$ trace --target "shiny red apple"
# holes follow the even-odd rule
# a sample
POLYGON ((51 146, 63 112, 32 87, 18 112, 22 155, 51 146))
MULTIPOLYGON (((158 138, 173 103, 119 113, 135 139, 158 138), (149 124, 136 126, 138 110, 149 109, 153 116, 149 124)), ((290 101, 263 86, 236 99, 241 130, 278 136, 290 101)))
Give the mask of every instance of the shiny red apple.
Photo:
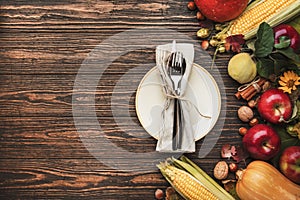
POLYGON ((289 146, 291 147, 287 147, 283 152, 280 157, 279 164, 280 169, 283 174, 289 179, 294 182, 298 184, 300 184, 300 146, 289 146))
POLYGON ((276 132, 271 126, 264 124, 257 124, 249 129, 244 137, 242 141, 245 148, 249 153, 252 158, 262 160, 268 160, 275 156, 279 151, 281 142, 280 138, 276 132))
POLYGON ((260 97, 257 104, 258 111, 261 116, 261 117, 270 122, 276 124, 289 120, 292 114, 293 107, 290 99, 288 95, 281 90, 276 88, 272 88, 264 92, 260 97))
POLYGON ((281 43, 281 40, 285 42, 287 41, 285 40, 289 40, 290 42, 289 46, 293 49, 295 53, 299 53, 300 51, 300 35, 294 27, 290 25, 286 24, 281 24, 273 28, 275 43, 275 45, 281 43))
POLYGON ((237 17, 244 11, 247 6, 248 2, 248 0, 195 0, 195 3, 198 8, 203 15, 209 19, 218 22, 223 22, 231 20, 237 17))

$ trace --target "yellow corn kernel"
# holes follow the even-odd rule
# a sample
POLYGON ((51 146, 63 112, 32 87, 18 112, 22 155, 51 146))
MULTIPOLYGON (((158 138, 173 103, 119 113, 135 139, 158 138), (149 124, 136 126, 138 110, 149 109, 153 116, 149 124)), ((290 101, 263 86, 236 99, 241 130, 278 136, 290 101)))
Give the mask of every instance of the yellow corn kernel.
POLYGON ((167 165, 164 172, 169 179, 174 188, 183 196, 187 199, 192 200, 217 200, 218 198, 212 193, 208 190, 197 180, 188 173, 184 171, 173 166, 169 165, 168 167, 167 165))
POLYGON ((298 0, 265 0, 260 3, 259 3, 250 9, 246 10, 242 15, 235 20, 233 22, 228 32, 231 35, 242 34, 244 35, 251 30, 258 27, 261 23, 266 21, 277 14, 277 13, 282 11, 284 10, 293 3, 297 1, 298 0))

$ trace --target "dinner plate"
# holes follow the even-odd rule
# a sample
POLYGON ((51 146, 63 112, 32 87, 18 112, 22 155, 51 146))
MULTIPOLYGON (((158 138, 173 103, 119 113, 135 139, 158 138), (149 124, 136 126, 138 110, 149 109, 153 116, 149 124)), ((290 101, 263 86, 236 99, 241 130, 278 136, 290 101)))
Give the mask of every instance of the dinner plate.
MULTIPOLYGON (((195 140, 198 140, 204 137, 214 126, 218 119, 221 108, 221 98, 218 86, 216 82, 209 72, 199 65, 194 63, 192 67, 191 73, 189 78, 189 82, 186 89, 184 98, 188 100, 192 106, 199 110, 191 109, 190 115, 191 122, 195 135, 195 140), (209 118, 201 117, 198 111, 202 114, 211 117, 209 118)), ((163 126, 163 121, 162 114, 166 100, 163 89, 162 82, 158 68, 154 67, 148 71, 139 84, 136 95, 136 112, 139 120, 144 129, 154 138, 159 139, 159 132, 163 126)))

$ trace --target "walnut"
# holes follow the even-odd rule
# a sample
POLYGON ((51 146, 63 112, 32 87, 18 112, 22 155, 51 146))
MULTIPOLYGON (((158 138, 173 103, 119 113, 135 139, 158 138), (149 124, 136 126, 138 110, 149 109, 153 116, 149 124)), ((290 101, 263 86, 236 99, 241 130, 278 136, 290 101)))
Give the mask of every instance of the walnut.
POLYGON ((241 121, 246 122, 248 122, 253 118, 254 114, 251 108, 247 106, 241 106, 238 110, 238 117, 239 117, 241 121))
POLYGON ((249 124, 250 126, 254 126, 259 123, 258 119, 256 118, 254 118, 250 120, 249 124))
POLYGON ((224 161, 220 161, 215 165, 214 172, 214 177, 217 179, 221 180, 227 178, 228 174, 228 164, 224 161))

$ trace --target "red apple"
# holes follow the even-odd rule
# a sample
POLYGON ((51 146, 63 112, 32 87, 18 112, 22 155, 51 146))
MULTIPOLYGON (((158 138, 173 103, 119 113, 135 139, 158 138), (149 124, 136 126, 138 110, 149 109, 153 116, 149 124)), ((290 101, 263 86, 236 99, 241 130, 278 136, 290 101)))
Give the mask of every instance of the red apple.
POLYGON ((282 173, 289 179, 294 182, 298 184, 300 184, 300 146, 290 146, 285 149, 282 154, 279 161, 279 166, 282 173))
POLYGON ((208 18, 209 19, 218 22, 223 22, 231 20, 237 17, 244 11, 247 6, 248 2, 248 0, 195 0, 196 5, 202 14, 208 18))
POLYGON ((279 151, 281 142, 280 138, 274 129, 268 125, 264 124, 257 124, 249 129, 246 134, 243 138, 243 144, 245 148, 249 153, 252 158, 262 160, 268 160, 275 156, 279 151))
POLYGON ((290 25, 286 24, 281 24, 273 28, 275 43, 275 45, 281 43, 281 40, 283 40, 283 42, 287 42, 285 41, 288 40, 290 41, 290 45, 289 45, 294 51, 296 53, 300 52, 300 35, 294 27, 290 25))
POLYGON ((291 101, 288 95, 281 90, 276 88, 272 88, 264 92, 260 97, 257 104, 258 111, 261 116, 261 117, 270 122, 276 124, 281 122, 286 121, 291 117, 293 108, 292 105, 291 101))

